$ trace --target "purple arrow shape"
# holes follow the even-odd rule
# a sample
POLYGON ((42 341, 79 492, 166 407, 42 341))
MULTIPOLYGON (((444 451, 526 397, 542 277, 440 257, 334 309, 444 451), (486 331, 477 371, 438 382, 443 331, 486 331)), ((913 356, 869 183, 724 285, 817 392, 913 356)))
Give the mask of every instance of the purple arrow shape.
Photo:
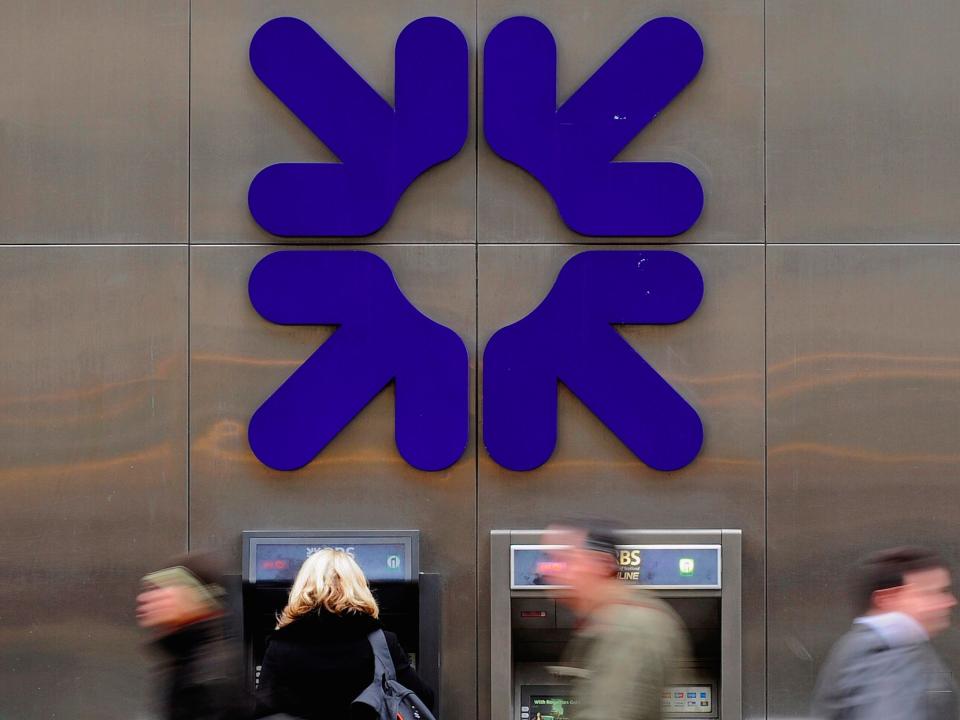
POLYGON ((662 17, 642 25, 558 110, 556 94, 556 44, 550 31, 540 22, 528 17, 511 17, 497 25, 486 39, 484 59, 484 134, 494 152, 530 172, 550 192, 566 225, 581 234, 599 236, 670 236, 682 233, 695 223, 703 208, 703 190, 696 176, 683 165, 665 162, 613 162, 616 155, 698 74, 703 58, 703 47, 698 34, 689 24, 676 18, 662 17))
POLYGON ((547 461, 555 448, 557 435, 557 381, 561 381, 641 460, 657 470, 675 470, 693 461, 702 446, 703 428, 697 412, 611 327, 615 324, 669 324, 683 321, 696 310, 703 296, 703 279, 694 262, 674 251, 589 251, 574 256, 563 266, 551 291, 539 306, 522 320, 498 331, 489 341, 484 352, 483 405, 483 433, 485 445, 496 462, 511 470, 532 470, 547 461))
POLYGON ((372 253, 356 251, 278 251, 263 258, 250 274, 249 291, 252 305, 266 319, 277 324, 341 326, 254 413, 247 432, 252 451, 265 465, 280 470, 294 470, 307 464, 392 380, 396 379, 395 435, 398 451, 411 466, 428 471, 444 469, 458 460, 466 447, 469 421, 468 359, 464 343, 454 332, 424 316, 405 298, 386 262, 372 253))
POLYGON ((403 192, 422 172, 458 153, 467 137, 469 106, 468 48, 462 32, 449 21, 436 17, 424 17, 409 24, 398 37, 395 54, 395 109, 390 106, 322 37, 303 21, 289 16, 269 20, 255 33, 250 46, 250 64, 261 81, 343 162, 339 163, 281 163, 264 168, 251 182, 247 199, 252 216, 266 230, 280 236, 362 236, 375 232, 387 222, 403 192))

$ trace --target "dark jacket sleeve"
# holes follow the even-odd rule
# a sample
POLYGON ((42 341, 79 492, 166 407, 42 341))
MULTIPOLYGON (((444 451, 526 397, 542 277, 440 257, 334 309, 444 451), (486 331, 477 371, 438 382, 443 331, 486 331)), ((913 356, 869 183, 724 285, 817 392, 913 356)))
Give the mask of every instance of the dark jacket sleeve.
POLYGON ((272 643, 268 643, 261 665, 261 669, 256 692, 254 717, 259 718, 268 716, 276 713, 274 702, 274 687, 276 676, 276 652, 272 643))
POLYGON ((252 707, 250 699, 229 661, 229 656, 218 654, 218 648, 210 648, 194 665, 188 678, 180 685, 170 709, 170 720, 249 720, 252 707))
POLYGON ((412 667, 408 656, 401 646, 395 634, 385 630, 384 633, 396 671, 397 679, 402 685, 415 693, 434 714, 436 713, 434 692, 419 676, 412 667))
POLYGON ((194 685, 183 689, 179 695, 176 704, 172 709, 172 720, 239 720, 250 717, 245 714, 241 699, 238 695, 240 690, 232 683, 223 681, 199 685, 194 685))

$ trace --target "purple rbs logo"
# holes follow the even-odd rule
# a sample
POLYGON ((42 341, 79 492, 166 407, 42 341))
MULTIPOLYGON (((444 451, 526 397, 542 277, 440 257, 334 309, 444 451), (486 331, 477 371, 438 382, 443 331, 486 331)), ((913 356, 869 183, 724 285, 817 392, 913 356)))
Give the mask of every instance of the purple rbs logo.
MULTIPOLYGON (((409 464, 423 470, 442 470, 457 461, 467 445, 469 411, 469 363, 465 345, 454 332, 422 315, 404 296, 385 262, 371 253, 359 251, 279 251, 262 258, 251 274, 248 288, 253 306, 265 319, 281 324, 340 326, 253 415, 249 428, 250 447, 264 464, 279 470, 294 470, 309 463, 392 379, 396 382, 395 434, 398 449, 409 464)), ((483 411, 484 442, 494 460, 512 470, 530 470, 547 461, 554 450, 557 430, 557 382, 562 381, 617 437, 651 468, 674 471, 692 461, 701 447, 704 429, 696 412, 616 331, 612 324, 669 324, 683 321, 695 311, 703 298, 703 280, 694 262, 674 251, 587 251, 568 260, 543 303, 522 320, 495 333, 484 352, 483 411)))
POLYGON ((254 414, 249 425, 249 441, 254 452, 263 463, 276 469, 293 470, 308 464, 392 379, 396 381, 395 426, 397 448, 408 463, 422 470, 441 470, 461 457, 468 440, 469 404, 468 354, 462 340, 451 330, 425 317, 403 296, 387 263, 372 253, 353 251, 280 251, 268 255, 255 266, 249 281, 249 295, 256 310, 270 322, 295 325, 340 325, 330 339, 308 358, 254 414))
POLYGON ((547 461, 555 448, 557 433, 557 380, 562 381, 637 457, 657 470, 675 470, 693 461, 702 446, 703 428, 696 411, 613 329, 612 324, 673 324, 687 319, 699 307, 703 294, 703 281, 697 266, 685 256, 671 251, 587 251, 574 256, 564 265, 547 297, 526 318, 495 333, 484 350, 483 407, 484 443, 497 463, 514 470, 532 470, 547 461))
POLYGON ((703 60, 703 46, 696 30, 680 19, 664 17, 643 24, 558 110, 556 100, 556 44, 550 31, 536 19, 515 16, 498 24, 486 39, 484 67, 484 134, 494 152, 532 174, 550 192, 565 223, 580 234, 598 236, 672 236, 685 232, 696 222, 703 208, 703 192, 697 177, 683 165, 661 162, 614 162, 614 158, 697 75, 703 60))
MULTIPOLYGON (((395 48, 395 107, 391 107, 316 31, 299 19, 284 17, 269 21, 253 35, 249 58, 256 76, 342 161, 338 163, 281 163, 264 168, 252 181, 247 199, 252 216, 265 230, 280 236, 359 236, 371 234, 385 225, 401 195, 421 172, 458 154, 467 137, 469 121, 468 47, 461 31, 444 18, 428 17, 414 21, 401 32, 395 48)), ((556 47, 552 34, 541 22, 527 17, 513 17, 498 24, 486 39, 484 61, 484 133, 493 151, 532 174, 551 194, 565 223, 574 231, 593 236, 671 236, 685 232, 696 222, 703 208, 703 192, 697 177, 683 165, 663 162, 614 162, 614 158, 700 71, 704 50, 697 31, 680 19, 665 17, 649 21, 636 31, 558 110, 556 102, 556 47)))
MULTIPOLYGON (((339 329, 256 410, 249 425, 250 448, 265 465, 288 471, 307 465, 389 382, 396 382, 395 434, 398 451, 411 466, 427 471, 445 469, 462 457, 469 435, 469 359, 463 342, 453 331, 424 316, 404 297, 387 263, 368 251, 278 251, 262 259, 249 277, 251 304, 266 319, 277 324, 336 325, 339 329)), ((495 333, 484 350, 483 437, 491 457, 507 469, 530 470, 546 462, 555 448, 557 431, 557 383, 562 381, 641 461, 658 470, 676 470, 694 460, 703 442, 703 427, 695 410, 614 330, 613 324, 677 324, 694 313, 704 295, 701 275, 693 261, 673 251, 594 251, 577 254, 564 265, 546 299, 524 319, 495 333)), ((659 18, 643 25, 558 109, 556 99, 556 45, 548 29, 532 18, 516 17, 501 22, 486 38, 484 64, 484 113, 486 141, 497 154, 527 171, 551 194, 565 223, 579 233, 596 236, 667 236, 682 233, 695 223, 704 205, 701 184, 688 168, 669 162, 615 162, 616 155, 698 74, 704 52, 697 32, 681 19, 659 18)), ((250 183, 250 214, 266 231, 283 236, 363 236, 384 227, 406 188, 425 170, 454 156, 464 144, 469 126, 468 48, 462 32, 446 19, 428 17, 408 24, 396 42, 395 105, 391 107, 311 26, 294 18, 276 18, 260 28, 251 42, 250 61, 256 75, 342 161, 337 163, 281 163, 264 168, 250 183)))
POLYGON ((285 163, 268 166, 255 177, 249 188, 248 203, 253 218, 266 230, 280 236, 361 236, 371 234, 385 225, 404 191, 425 170, 456 155, 466 141, 469 119, 468 48, 462 32, 447 20, 434 17, 421 18, 406 27, 397 40, 395 55, 395 108, 390 106, 319 34, 301 20, 284 16, 265 23, 254 36, 250 48, 250 62, 257 77, 342 161, 338 163, 285 163))

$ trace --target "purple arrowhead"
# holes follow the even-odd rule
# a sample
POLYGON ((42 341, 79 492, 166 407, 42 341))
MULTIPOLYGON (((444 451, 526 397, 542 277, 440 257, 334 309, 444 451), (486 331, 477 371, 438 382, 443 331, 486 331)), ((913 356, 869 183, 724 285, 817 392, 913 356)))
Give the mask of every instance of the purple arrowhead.
POLYGON ((486 39, 484 59, 484 131, 488 143, 499 156, 527 170, 550 192, 565 223, 579 234, 598 236, 672 236, 685 232, 696 222, 703 208, 703 190, 695 174, 682 165, 666 162, 614 162, 615 157, 698 74, 704 56, 700 36, 688 23, 673 17, 656 18, 641 26, 558 110, 556 92, 556 45, 552 34, 540 21, 527 17, 512 17, 498 24, 486 39))
POLYGON ((410 23, 398 37, 395 54, 395 108, 390 106, 315 30, 299 19, 281 16, 266 23, 255 33, 250 46, 250 63, 258 78, 340 159, 341 163, 282 163, 269 166, 256 175, 249 188, 248 204, 255 221, 267 231, 280 236, 361 236, 371 234, 385 225, 404 191, 425 170, 456 155, 466 141, 469 118, 468 46, 462 32, 448 20, 429 16, 410 23))
POLYGON ((484 352, 483 404, 483 433, 485 445, 496 463, 513 470, 532 470, 547 461, 555 448, 557 436, 557 381, 563 382, 637 457, 656 470, 676 470, 690 463, 698 455, 703 439, 703 426, 697 413, 611 326, 617 324, 669 324, 683 321, 695 312, 703 296, 703 279, 696 265, 684 255, 671 251, 589 251, 574 256, 563 266, 551 291, 539 306, 522 320, 498 331, 489 341, 484 352))
POLYGON ((341 326, 253 413, 247 434, 253 453, 266 465, 278 470, 294 470, 307 464, 392 380, 396 380, 395 434, 398 451, 411 466, 428 471, 441 470, 458 461, 467 444, 469 416, 468 354, 462 340, 451 330, 425 317, 405 298, 386 262, 372 253, 357 251, 278 251, 264 257, 251 272, 248 294, 254 307, 265 319, 278 324, 341 326))

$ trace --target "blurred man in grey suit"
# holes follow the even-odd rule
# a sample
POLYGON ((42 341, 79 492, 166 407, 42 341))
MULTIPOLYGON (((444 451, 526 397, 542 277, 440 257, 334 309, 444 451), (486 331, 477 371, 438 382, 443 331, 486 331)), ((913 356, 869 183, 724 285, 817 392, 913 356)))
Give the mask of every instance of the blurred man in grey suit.
POLYGON ((812 708, 814 717, 829 720, 958 720, 958 711, 955 682, 929 642, 931 638, 949 627, 951 610, 958 603, 952 592, 950 574, 945 563, 936 553, 920 548, 903 547, 883 551, 869 557, 861 565, 857 593, 862 615, 854 620, 853 626, 836 644, 820 673, 812 708))

